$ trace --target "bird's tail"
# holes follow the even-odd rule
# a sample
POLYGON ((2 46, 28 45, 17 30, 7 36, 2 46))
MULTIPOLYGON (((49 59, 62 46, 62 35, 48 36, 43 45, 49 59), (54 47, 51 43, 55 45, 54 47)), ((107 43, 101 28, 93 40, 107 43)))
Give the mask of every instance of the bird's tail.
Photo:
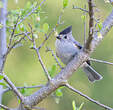
POLYGON ((94 82, 97 80, 101 80, 103 77, 97 72, 89 65, 88 64, 84 66, 83 69, 86 74, 88 77, 89 81, 94 82))

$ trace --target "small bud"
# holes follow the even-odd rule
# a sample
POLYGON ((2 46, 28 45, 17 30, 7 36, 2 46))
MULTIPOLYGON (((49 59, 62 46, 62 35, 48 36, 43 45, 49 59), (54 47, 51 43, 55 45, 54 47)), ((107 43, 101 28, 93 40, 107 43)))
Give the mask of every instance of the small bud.
POLYGON ((58 26, 58 24, 55 25, 58 26))
POLYGON ((56 30, 54 34, 55 37, 58 36, 58 32, 56 30))
POLYGON ((102 34, 100 33, 98 33, 98 38, 102 39, 102 34))
POLYGON ((40 22, 40 17, 39 16, 36 18, 37 22, 40 22))
POLYGON ((110 3, 110 1, 108 0, 104 0, 105 3, 110 3))

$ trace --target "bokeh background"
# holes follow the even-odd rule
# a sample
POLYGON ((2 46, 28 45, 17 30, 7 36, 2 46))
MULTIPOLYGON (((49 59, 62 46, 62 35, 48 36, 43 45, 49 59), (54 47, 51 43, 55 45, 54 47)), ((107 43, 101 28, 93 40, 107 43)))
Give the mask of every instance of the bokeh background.
MULTIPOLYGON (((8 57, 5 67, 5 71, 8 76, 16 86, 24 86, 25 84, 30 85, 34 85, 45 84, 46 82, 47 81, 42 68, 38 61, 37 57, 34 51, 30 49, 29 48, 29 44, 25 43, 24 47, 21 47, 14 49, 8 57)), ((69 81, 71 85, 85 94, 101 102, 102 103, 110 106, 113 107, 113 66, 108 65, 100 63, 92 62, 92 64, 96 71, 97 71, 104 77, 101 81, 91 84, 88 80, 82 69, 79 69, 69 80, 69 81)), ((41 107, 45 108, 48 110, 72 110, 72 101, 75 100, 77 106, 80 106, 81 103, 84 102, 83 110, 104 110, 95 104, 88 101, 82 97, 77 94, 72 92, 66 88, 63 88, 63 97, 61 97, 59 104, 56 103, 54 99, 51 95, 40 103, 38 106, 41 107)), ((76 40, 78 40, 82 45, 84 40, 83 41, 84 29, 83 22, 81 19, 81 17, 83 13, 79 10, 74 10, 72 9, 72 5, 78 6, 83 8, 86 3, 87 0, 70 0, 68 8, 65 9, 62 19, 63 22, 64 20, 64 24, 58 27, 57 30, 59 32, 66 27, 70 25, 72 25, 72 30, 76 40)), ((41 14, 41 19, 43 19, 43 17, 47 16, 47 18, 44 22, 48 23, 50 28, 49 27, 49 32, 54 27, 57 21, 59 16, 62 9, 62 0, 47 0, 45 4, 44 4, 42 8, 45 13, 41 14)), ((113 62, 113 31, 111 30, 96 49, 92 55, 91 57, 112 62, 113 62)), ((55 54, 55 48, 54 44, 55 40, 54 33, 46 43, 44 47, 40 50, 40 53, 44 63, 48 69, 52 67, 53 64, 56 64, 53 57, 52 57, 50 52, 45 52, 45 48, 46 46, 51 47, 55 54)), ((104 2, 104 0, 94 0, 96 1, 96 5, 99 10, 99 11, 94 12, 97 18, 101 18, 101 22, 102 21, 108 16, 112 9, 112 6, 109 4, 104 2)), ((17 106, 17 102, 16 98, 12 92, 9 92, 3 95, 3 104, 4 104, 11 107, 15 107, 17 106)), ((15 0, 8 0, 8 10, 20 8, 24 8, 24 7, 28 1, 29 0, 18 0, 18 3, 15 3, 15 0)), ((37 45, 41 44, 44 38, 40 34, 40 38, 37 42, 37 45)), ((59 72, 60 70, 57 66, 57 71, 59 72)), ((28 22, 32 22, 32 18, 31 21, 29 18, 28 22)), ((37 0, 39 3, 40 1, 37 0)))

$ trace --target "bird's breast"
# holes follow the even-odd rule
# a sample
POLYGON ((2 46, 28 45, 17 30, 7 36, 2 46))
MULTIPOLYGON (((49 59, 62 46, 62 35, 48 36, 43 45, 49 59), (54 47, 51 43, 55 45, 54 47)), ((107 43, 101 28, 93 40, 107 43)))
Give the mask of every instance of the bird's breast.
POLYGON ((74 44, 67 42, 61 42, 60 40, 56 40, 55 46, 56 48, 56 54, 61 60, 64 64, 67 64, 74 56, 79 50, 74 44))

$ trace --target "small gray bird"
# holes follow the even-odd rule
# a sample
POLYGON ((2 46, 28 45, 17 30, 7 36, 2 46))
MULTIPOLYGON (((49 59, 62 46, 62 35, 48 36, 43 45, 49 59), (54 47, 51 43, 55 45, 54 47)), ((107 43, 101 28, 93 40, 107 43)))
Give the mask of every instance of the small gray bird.
MULTIPOLYGON (((68 27, 59 33, 59 35, 55 38, 57 38, 55 43, 56 51, 56 55, 60 58, 63 63, 67 65, 74 57, 76 54, 77 56, 77 54, 82 47, 78 41, 76 41, 72 35, 72 26, 70 26, 68 27)), ((85 62, 82 66, 84 71, 88 77, 89 81, 94 82, 97 80, 101 80, 103 77, 90 66, 90 62, 89 60, 85 62)))

